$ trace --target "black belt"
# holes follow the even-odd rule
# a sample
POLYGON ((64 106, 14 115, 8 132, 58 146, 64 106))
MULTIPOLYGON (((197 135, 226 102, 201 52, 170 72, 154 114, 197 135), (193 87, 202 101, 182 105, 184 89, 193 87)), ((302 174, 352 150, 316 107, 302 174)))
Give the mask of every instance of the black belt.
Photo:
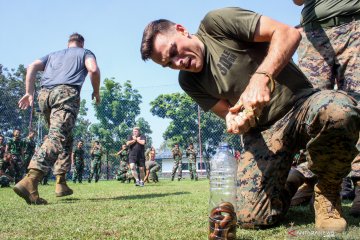
POLYGON ((342 16, 338 16, 327 19, 326 20, 309 22, 303 26, 305 31, 308 30, 313 30, 321 28, 329 28, 352 22, 353 21, 360 20, 360 14, 353 14, 355 15, 342 16))

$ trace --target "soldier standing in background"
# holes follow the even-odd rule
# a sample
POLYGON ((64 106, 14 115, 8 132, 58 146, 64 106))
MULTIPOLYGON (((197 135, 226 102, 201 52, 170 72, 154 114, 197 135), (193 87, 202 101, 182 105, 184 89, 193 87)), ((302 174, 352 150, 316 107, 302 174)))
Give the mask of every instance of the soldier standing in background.
POLYGON ((35 131, 31 130, 28 135, 24 140, 23 138, 24 148, 24 154, 23 169, 23 173, 27 173, 27 169, 31 159, 35 152, 36 144, 34 139, 35 135, 35 131))
POLYGON ((172 151, 172 156, 174 160, 174 164, 172 170, 171 181, 173 181, 174 180, 176 171, 178 170, 178 181, 180 181, 182 177, 182 153, 179 147, 179 144, 175 143, 173 148, 172 151))
POLYGON ((191 180, 195 180, 194 179, 197 181, 198 180, 198 176, 196 170, 196 164, 197 166, 196 160, 197 152, 195 148, 194 147, 193 143, 190 143, 189 146, 186 151, 186 155, 188 159, 189 167, 190 176, 191 180))
POLYGON ((12 156, 12 160, 14 165, 15 183, 17 183, 21 180, 22 176, 22 164, 23 166, 22 156, 24 149, 24 145, 22 140, 21 139, 20 134, 20 130, 16 128, 13 132, 13 138, 9 140, 6 146, 6 152, 10 152, 12 156))
POLYGON ((73 151, 72 156, 73 175, 73 181, 75 184, 77 179, 79 183, 82 183, 82 177, 84 169, 84 157, 83 142, 84 141, 80 140, 77 145, 76 149, 73 151))
POLYGON ((91 150, 91 155, 92 159, 91 164, 91 171, 88 181, 90 184, 94 174, 95 174, 95 182, 98 182, 99 178, 100 180, 101 166, 102 148, 102 147, 99 141, 95 141, 94 144, 93 148, 91 150))

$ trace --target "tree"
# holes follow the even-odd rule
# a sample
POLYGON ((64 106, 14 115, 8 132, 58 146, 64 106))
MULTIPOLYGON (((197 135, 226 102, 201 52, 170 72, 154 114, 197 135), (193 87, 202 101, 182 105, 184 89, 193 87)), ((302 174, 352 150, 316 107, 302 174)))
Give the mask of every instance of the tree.
POLYGON ((121 145, 125 143, 129 134, 131 133, 133 127, 139 124, 143 129, 141 130, 143 134, 150 134, 151 132, 149 124, 143 118, 135 119, 140 113, 140 104, 142 98, 137 89, 133 89, 130 81, 127 81, 122 85, 116 82, 114 78, 110 79, 106 78, 104 81, 104 86, 100 88, 101 102, 99 105, 94 105, 96 118, 100 121, 94 124, 90 128, 94 135, 98 137, 105 147, 107 151, 114 152, 120 149, 121 145))
MULTIPOLYGON (((6 132, 15 128, 18 128, 22 130, 22 132, 26 134, 29 126, 31 109, 28 109, 24 111, 20 110, 17 104, 20 98, 24 95, 25 91, 25 85, 26 69, 23 65, 19 65, 17 69, 13 69, 9 70, 5 68, 0 63, 0 103, 0 124, 2 131, 6 132)), ((37 119, 37 115, 33 113, 32 123, 31 127, 35 129, 37 119)), ((40 74, 36 76, 37 83, 36 85, 38 89, 39 84, 40 74)), ((38 103, 35 101, 34 112, 38 103)))

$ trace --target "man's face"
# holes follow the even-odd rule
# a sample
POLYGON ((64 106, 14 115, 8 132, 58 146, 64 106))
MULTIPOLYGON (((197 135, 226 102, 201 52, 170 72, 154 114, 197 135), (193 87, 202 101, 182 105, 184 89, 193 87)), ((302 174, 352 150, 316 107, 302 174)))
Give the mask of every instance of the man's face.
POLYGON ((182 70, 192 72, 199 72, 203 69, 204 57, 202 47, 199 40, 194 36, 190 36, 186 30, 180 25, 175 25, 176 32, 172 32, 167 34, 158 34, 155 38, 154 42, 153 51, 151 58, 154 62, 164 67, 168 67, 177 70, 182 70))
POLYGON ((15 138, 18 138, 20 135, 20 131, 19 130, 15 130, 13 134, 15 138))
POLYGON ((78 148, 82 148, 83 146, 83 142, 79 142, 78 144, 78 148))
POLYGON ((175 149, 179 149, 179 145, 175 145, 175 149))
POLYGON ((2 138, 4 137, 0 137, 0 144, 2 144, 4 139, 2 138))
POLYGON ((34 138, 35 134, 34 132, 30 132, 29 134, 29 138, 32 139, 34 138))
POLYGON ((189 145, 189 148, 192 149, 193 149, 194 146, 193 145, 189 145))
POLYGON ((6 154, 4 155, 4 159, 6 162, 10 162, 12 157, 11 154, 6 154))
POLYGON ((133 131, 133 135, 135 136, 139 136, 139 130, 135 129, 133 131))

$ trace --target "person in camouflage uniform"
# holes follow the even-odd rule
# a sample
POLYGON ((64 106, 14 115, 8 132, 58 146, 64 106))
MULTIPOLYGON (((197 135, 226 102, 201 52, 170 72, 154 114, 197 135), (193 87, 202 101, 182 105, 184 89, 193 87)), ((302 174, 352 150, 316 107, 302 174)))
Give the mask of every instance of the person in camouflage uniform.
POLYGON ((189 168, 190 176, 191 180, 195 180, 194 179, 197 181, 198 180, 198 176, 196 170, 196 159, 197 153, 196 149, 194 149, 193 143, 190 143, 188 148, 186 150, 186 157, 188 158, 189 168))
POLYGON ((95 174, 95 182, 98 182, 99 178, 100 180, 101 166, 102 148, 99 141, 95 141, 94 144, 93 148, 91 150, 91 155, 92 159, 91 164, 91 172, 88 179, 88 181, 90 184, 94 174, 95 174))
POLYGON ((233 7, 214 10, 206 14, 200 24, 197 32, 192 34, 183 26, 165 19, 154 20, 145 27, 141 44, 142 60, 150 59, 161 66, 179 70, 179 83, 183 90, 206 111, 210 110, 225 120, 227 133, 243 134, 244 150, 238 165, 237 174, 236 212, 238 224, 244 228, 257 228, 273 226, 281 221, 288 209, 293 192, 285 185, 294 154, 301 149, 306 149, 310 169, 319 176, 315 188, 315 226, 316 230, 345 231, 346 221, 342 216, 339 193, 342 178, 348 174, 351 163, 358 152, 355 145, 359 138, 360 122, 360 109, 357 102, 345 93, 340 91, 314 89, 311 84, 291 59, 301 39, 298 30, 268 17, 245 9, 233 7))
MULTIPOLYGON (((294 0, 294 4, 303 5, 301 24, 299 28, 302 38, 298 50, 299 67, 315 87, 321 89, 336 89, 345 91, 360 103, 360 63, 357 56, 360 54, 360 32, 358 28, 360 27, 360 5, 358 1, 354 0, 347 1, 335 0, 316 1, 294 0)), ((360 216, 360 152, 354 159, 351 166, 352 170, 346 178, 344 178, 342 186, 346 186, 351 185, 347 192, 343 190, 341 194, 344 199, 353 194, 350 177, 359 194, 354 200, 350 213, 352 216, 360 216)), ((296 170, 298 170, 305 175, 312 175, 306 166, 296 170)))
POLYGON ((4 156, 4 152, 5 154, 6 147, 4 139, 4 136, 2 135, 0 135, 0 158, 1 160, 4 156))
POLYGON ((129 169, 128 164, 129 166, 128 155, 128 148, 126 145, 122 145, 122 147, 120 151, 116 153, 120 158, 119 167, 117 175, 117 180, 122 182, 124 183, 127 179, 127 173, 129 169))
POLYGON ((82 179, 83 175, 85 162, 84 161, 84 156, 85 152, 83 148, 83 141, 80 140, 77 145, 76 149, 73 151, 72 156, 73 175, 73 176, 72 180, 75 184, 77 180, 80 183, 82 183, 82 179))
POLYGON ((178 181, 180 181, 182 177, 182 152, 179 147, 179 144, 176 143, 171 151, 172 152, 172 156, 174 160, 173 169, 172 167, 171 181, 173 181, 175 177, 176 172, 178 169, 178 181))
POLYGON ((10 152, 12 156, 12 160, 14 165, 14 175, 15 183, 18 183, 21 179, 23 174, 22 169, 23 169, 23 165, 22 156, 24 152, 24 144, 20 136, 20 130, 16 129, 13 132, 13 138, 8 141, 5 152, 10 152))
POLYGON ((160 169, 160 165, 155 161, 156 152, 154 147, 149 148, 149 151, 146 152, 146 157, 145 155, 146 160, 145 164, 146 170, 146 174, 144 180, 144 182, 149 182, 149 179, 153 181, 155 183, 159 182, 157 173, 160 169))
POLYGON ((205 168, 207 176, 207 179, 210 179, 210 174, 211 170, 210 165, 210 158, 209 149, 205 149, 204 154, 204 158, 203 158, 204 160, 205 168))
POLYGON ((45 119, 49 127, 48 137, 36 152, 32 158, 28 167, 29 171, 24 179, 14 186, 14 192, 24 199, 29 204, 47 204, 46 200, 40 198, 38 191, 38 184, 46 173, 54 166, 54 174, 56 178, 55 193, 56 197, 61 197, 73 194, 73 192, 68 186, 66 182, 66 173, 71 169, 71 157, 73 141, 72 133, 79 110, 80 106, 80 90, 88 74, 93 88, 92 100, 94 98, 97 105, 100 101, 99 87, 100 85, 100 71, 97 64, 95 55, 89 50, 84 48, 84 37, 77 33, 72 33, 68 40, 68 48, 54 52, 34 61, 27 69, 26 80, 26 93, 19 101, 19 107, 24 110, 33 105, 36 75, 38 71, 43 71, 41 82, 40 81, 41 89, 38 94, 38 102, 39 108, 45 119))
POLYGON ((15 180, 13 178, 14 174, 14 170, 12 160, 12 155, 8 152, 6 152, 3 154, 3 158, 0 159, 0 186, 1 188, 6 187, 10 187, 10 182, 15 180))
POLYGON ((36 144, 34 139, 35 135, 35 131, 31 130, 26 138, 23 139, 24 149, 24 155, 23 168, 23 172, 26 173, 27 171, 27 169, 31 159, 35 152, 36 144))

